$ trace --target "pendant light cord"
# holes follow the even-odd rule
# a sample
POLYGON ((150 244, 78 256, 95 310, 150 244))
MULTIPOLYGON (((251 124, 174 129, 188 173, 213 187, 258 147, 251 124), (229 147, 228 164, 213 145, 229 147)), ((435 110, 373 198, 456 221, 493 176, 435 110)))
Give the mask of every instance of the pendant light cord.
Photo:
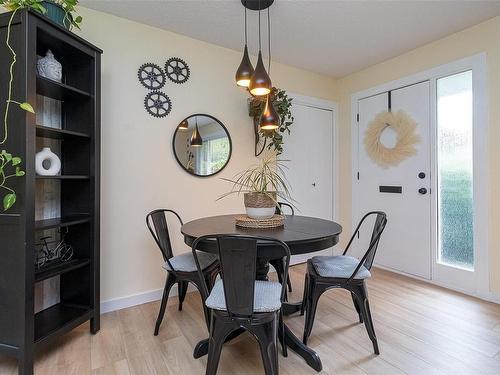
POLYGON ((247 10, 246 5, 247 7, 247 3, 245 0, 245 8, 244 19, 245 31, 244 36, 245 34, 245 47, 247 44, 247 10))
POLYGON ((270 74, 271 58, 271 37, 270 18, 270 7, 268 7, 267 17, 268 19, 268 74, 270 74))
POLYGON ((259 30, 259 53, 261 50, 261 1, 259 0, 258 4, 259 8, 258 20, 259 30))

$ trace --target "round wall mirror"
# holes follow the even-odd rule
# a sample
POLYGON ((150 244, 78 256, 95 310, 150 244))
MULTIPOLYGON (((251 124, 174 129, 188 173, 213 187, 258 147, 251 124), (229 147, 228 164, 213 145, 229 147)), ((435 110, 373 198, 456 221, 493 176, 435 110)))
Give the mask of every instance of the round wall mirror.
POLYGON ((231 140, 228 132, 226 128, 219 120, 212 116, 205 114, 194 114, 183 120, 177 127, 173 137, 173 148, 175 156, 179 164, 188 172, 196 176, 205 177, 214 175, 222 170, 227 164, 231 156, 232 148, 231 140))

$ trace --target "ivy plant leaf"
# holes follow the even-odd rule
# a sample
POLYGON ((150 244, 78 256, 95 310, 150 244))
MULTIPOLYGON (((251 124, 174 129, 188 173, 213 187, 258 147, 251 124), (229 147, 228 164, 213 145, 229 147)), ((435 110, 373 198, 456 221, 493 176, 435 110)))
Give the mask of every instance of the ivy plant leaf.
POLYGON ((23 160, 19 157, 13 157, 12 160, 12 166, 14 166, 19 165, 22 161, 23 160))
POLYGON ((19 104, 20 108, 26 111, 34 114, 35 112, 33 108, 30 103, 24 102, 19 104))
POLYGON ((16 167, 16 169, 15 173, 17 177, 21 177, 25 175, 25 172, 20 169, 20 167, 16 167))
POLYGON ((4 212, 5 211, 6 211, 12 207, 16 201, 16 194, 14 193, 10 193, 6 195, 5 194, 3 201, 4 212))
POLYGON ((8 162, 12 160, 12 155, 4 150, 2 150, 1 154, 5 159, 8 162))

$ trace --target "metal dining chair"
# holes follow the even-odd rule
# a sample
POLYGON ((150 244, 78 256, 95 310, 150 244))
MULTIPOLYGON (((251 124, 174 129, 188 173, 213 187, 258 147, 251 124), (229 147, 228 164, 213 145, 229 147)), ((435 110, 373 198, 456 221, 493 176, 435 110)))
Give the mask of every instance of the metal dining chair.
MULTIPOLYGON (((294 210, 293 206, 287 203, 283 202, 278 202, 278 206, 276 208, 275 214, 283 214, 283 207, 287 207, 290 211, 292 216, 294 216, 294 210)), ((280 283, 282 282, 282 278, 283 270, 281 266, 281 263, 275 260, 268 261, 275 269, 277 273, 278 279, 280 283)), ((290 278, 288 278, 287 281, 288 290, 291 294, 292 290, 292 283, 290 278)))
POLYGON ((358 314, 360 323, 364 323, 373 345, 375 354, 379 354, 378 344, 373 325, 365 281, 372 276, 370 272, 378 246, 381 235, 387 223, 386 213, 378 211, 366 213, 359 223, 342 255, 336 256, 316 256, 307 261, 307 271, 305 281, 303 302, 301 314, 306 314, 303 336, 303 343, 306 345, 313 327, 316 310, 319 299, 326 290, 333 288, 342 288, 350 291, 354 306, 358 314), (346 255, 349 249, 365 220, 371 216, 375 216, 375 221, 369 245, 367 250, 361 260, 346 255))
POLYGON ((292 217, 294 214, 294 210, 293 206, 287 203, 283 202, 278 202, 278 206, 276 208, 275 214, 283 214, 283 207, 287 207, 288 210, 290 210, 292 217))
MULTIPOLYGON (((203 253, 199 254, 199 261, 202 268, 202 275, 198 273, 194 258, 190 252, 175 256, 173 254, 167 220, 167 214, 170 213, 177 217, 181 225, 183 224, 182 220, 178 214, 174 211, 169 209, 158 209, 149 213, 146 217, 146 224, 161 252, 165 263, 163 267, 167 272, 167 276, 164 288, 160 309, 155 326, 154 335, 157 336, 164 316, 169 294, 173 285, 178 284, 179 310, 182 310, 182 306, 187 292, 188 286, 190 282, 196 286, 198 290, 201 290, 202 284, 211 289, 219 270, 219 265, 217 256, 213 254, 203 253)), ((204 308, 207 327, 209 326, 209 319, 208 312, 204 308)))
MULTIPOLYGON (((228 336, 235 331, 243 329, 251 333, 258 341, 266 375, 275 375, 279 374, 277 345, 278 337, 278 324, 284 330, 281 308, 286 290, 286 282, 290 258, 290 248, 283 242, 272 238, 237 235, 221 235, 209 235, 197 238, 192 245, 192 251, 201 279, 203 274, 200 258, 200 252, 196 250, 198 244, 202 241, 216 241, 216 250, 220 261, 221 273, 221 279, 217 280, 211 292, 205 283, 202 288, 202 295, 211 314, 208 356, 206 371, 207 375, 216 375, 223 344, 228 336), (255 280, 257 257, 257 241, 264 241, 282 249, 281 259, 284 271, 284 283, 268 281, 255 280)), ((283 355, 288 355, 284 338, 282 343, 283 355)))

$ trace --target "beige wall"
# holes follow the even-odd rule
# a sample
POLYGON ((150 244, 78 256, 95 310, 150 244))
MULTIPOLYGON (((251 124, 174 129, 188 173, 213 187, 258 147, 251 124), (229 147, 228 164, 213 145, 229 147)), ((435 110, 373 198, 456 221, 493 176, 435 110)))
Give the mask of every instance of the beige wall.
POLYGON ((353 93, 369 88, 481 52, 487 53, 489 112, 490 207, 490 264, 491 288, 495 293, 500 293, 500 233, 498 229, 500 224, 500 196, 500 92, 500 16, 486 22, 434 42, 412 51, 339 80, 336 87, 336 96, 339 100, 340 116, 340 156, 342 154, 340 172, 341 180, 341 220, 345 228, 349 228, 351 217, 351 109, 350 100, 353 93))
MULTIPOLYGON (((187 174, 177 165, 171 150, 171 138, 177 123, 192 113, 205 112, 219 118, 229 130, 233 143, 233 156, 226 169, 218 177, 229 177, 253 162, 253 131, 246 110, 246 93, 236 88, 233 81, 233 73, 242 55, 238 52, 95 11, 80 9, 84 20, 82 36, 104 49, 102 69, 102 263, 102 299, 107 300, 162 288, 164 274, 159 267, 161 259, 145 227, 144 217, 149 210, 162 206, 177 209, 185 221, 200 217, 220 213, 237 212, 243 210, 241 199, 235 197, 215 203, 218 195, 229 187, 217 177, 198 179, 187 174), (151 62, 161 64, 171 56, 181 57, 190 64, 192 75, 187 84, 179 85, 168 82, 164 90, 171 98, 173 105, 172 113, 164 119, 155 119, 144 112, 143 100, 147 90, 137 82, 137 69, 142 63, 151 62)), ((297 93, 338 101, 340 105, 339 123, 340 135, 340 219, 346 229, 351 221, 351 172, 350 97, 352 93, 481 52, 486 52, 488 65, 491 192, 490 239, 492 290, 500 293, 500 250, 496 244, 500 243, 500 233, 496 229, 500 222, 500 214, 494 208, 499 206, 500 162, 499 138, 500 134, 500 16, 494 19, 336 81, 330 78, 275 63, 271 71, 275 85, 297 93)), ((175 242, 178 251, 187 251, 178 237, 175 242)))
MULTIPOLYGON (((84 20, 81 35, 104 50, 102 62, 102 209, 101 246, 102 254, 101 283, 102 301, 162 288, 164 280, 160 255, 145 227, 145 216, 148 211, 160 207, 169 207, 178 211, 185 221, 204 216, 243 211, 242 198, 234 197, 215 203, 216 198, 230 187, 218 177, 231 177, 245 167, 255 162, 253 155, 253 130, 246 106, 247 94, 234 85, 234 73, 241 58, 241 53, 95 11, 80 9, 84 20), (174 129, 181 120, 193 113, 208 113, 220 119, 229 130, 233 143, 233 156, 226 169, 215 177, 201 179, 189 175, 178 166, 173 155, 171 145, 174 129), (187 61, 191 69, 191 78, 185 85, 168 82, 163 90, 170 96, 173 106, 171 114, 164 119, 155 119, 144 112, 143 101, 147 91, 137 80, 137 68, 146 61, 161 64, 174 55, 187 61)), ((333 79, 279 64, 272 64, 272 77, 275 85, 297 93, 328 99, 332 98, 333 79)), ((186 250, 178 237, 176 243, 178 252, 186 250)))

